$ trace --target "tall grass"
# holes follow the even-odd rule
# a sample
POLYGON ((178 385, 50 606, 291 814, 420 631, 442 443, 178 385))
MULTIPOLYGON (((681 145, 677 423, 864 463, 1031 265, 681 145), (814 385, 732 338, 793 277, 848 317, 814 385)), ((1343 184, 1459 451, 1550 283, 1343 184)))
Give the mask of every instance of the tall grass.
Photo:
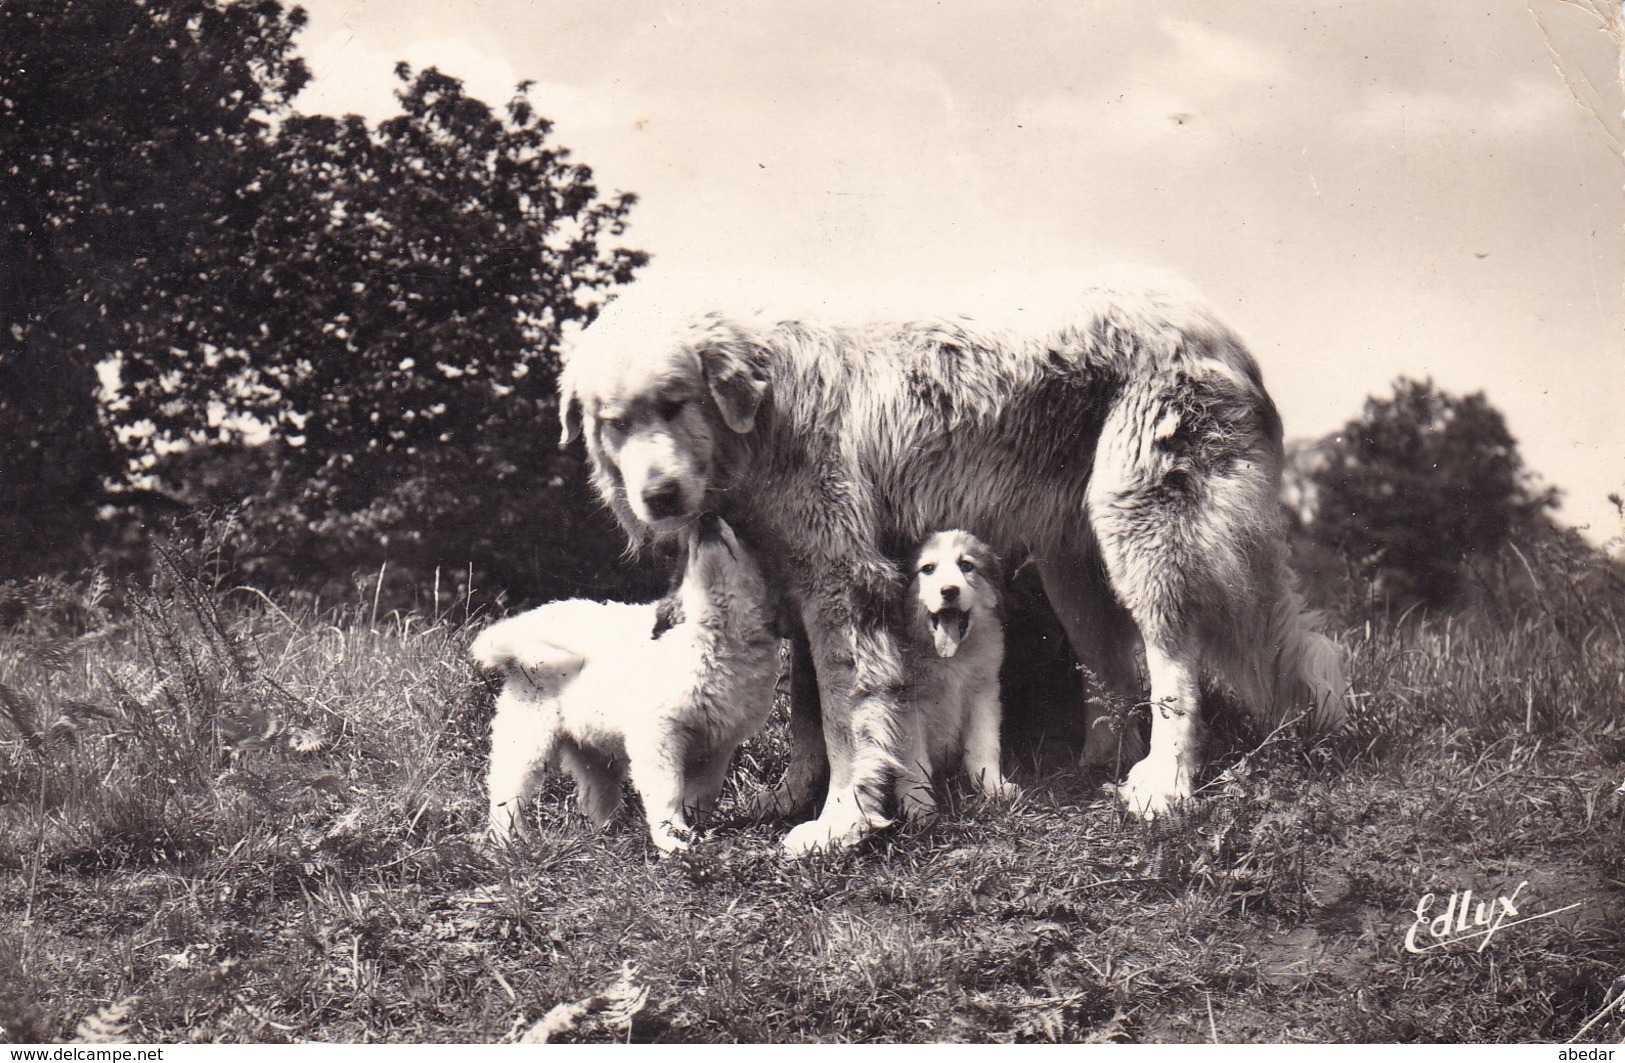
MULTIPOLYGON (((1612 572, 1557 545, 1484 562, 1479 602, 1456 617, 1386 614, 1348 627, 1358 705, 1352 734, 1306 751, 1291 740, 1221 732, 1197 804, 1148 826, 1124 817, 1094 777, 1018 756, 1026 796, 1009 810, 951 791, 935 825, 901 827, 855 853, 786 864, 775 851, 783 826, 720 816, 709 840, 679 860, 657 861, 633 819, 599 834, 572 814, 568 786, 553 781, 532 810, 533 833, 511 848, 488 849, 480 838, 491 689, 467 664, 464 617, 379 614, 366 593, 341 610, 276 600, 235 585, 207 551, 163 551, 156 578, 138 590, 52 579, 0 589, 0 1028, 5 1038, 504 1040, 543 1030, 567 1039, 776 1040, 1560 1039, 1609 1028, 1609 987, 1625 966, 1625 813, 1613 791, 1625 776, 1625 601, 1612 572), (1414 958, 1400 946, 1408 911, 1425 891, 1512 886, 1523 877, 1539 907, 1579 903, 1574 915, 1509 930, 1485 956, 1453 949, 1414 958)), ((752 787, 784 757, 779 720, 740 756, 733 787, 752 787)))

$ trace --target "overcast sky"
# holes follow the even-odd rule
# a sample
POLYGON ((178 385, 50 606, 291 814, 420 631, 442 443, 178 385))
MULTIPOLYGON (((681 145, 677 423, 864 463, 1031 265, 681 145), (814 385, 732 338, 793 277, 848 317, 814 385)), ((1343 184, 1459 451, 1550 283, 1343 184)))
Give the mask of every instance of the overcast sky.
POLYGON ((1086 272, 1120 261, 1174 269, 1204 291, 1252 345, 1293 438, 1336 430, 1398 375, 1430 376, 1450 391, 1484 390, 1507 417, 1528 465, 1566 492, 1563 517, 1600 541, 1621 531, 1606 493, 1625 490, 1625 208, 1619 47, 1605 20, 1609 0, 1360 0, 1348 3, 1062 2, 867 0, 677 3, 540 0, 302 0, 311 17, 300 46, 316 79, 297 104, 305 112, 391 115, 394 62, 437 66, 495 105, 522 79, 561 143, 596 172, 601 189, 639 194, 626 244, 652 252, 658 271, 701 290, 738 291, 738 279, 826 304, 830 314, 952 313, 1016 302, 1060 314, 1086 272))

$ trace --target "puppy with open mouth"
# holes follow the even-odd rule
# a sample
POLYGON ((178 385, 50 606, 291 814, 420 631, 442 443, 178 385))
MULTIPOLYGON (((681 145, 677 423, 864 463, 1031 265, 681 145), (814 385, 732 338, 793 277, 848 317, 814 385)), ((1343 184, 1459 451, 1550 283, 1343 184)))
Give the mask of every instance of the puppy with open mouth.
POLYGON ((982 794, 1003 799, 1013 798, 1019 791, 1002 776, 1000 730, 1002 715, 998 677, 1004 654, 1002 607, 1002 575, 998 561, 986 544, 965 530, 933 533, 913 556, 907 608, 909 754, 899 788, 904 811, 913 818, 927 817, 936 809, 931 777, 957 761, 982 794))

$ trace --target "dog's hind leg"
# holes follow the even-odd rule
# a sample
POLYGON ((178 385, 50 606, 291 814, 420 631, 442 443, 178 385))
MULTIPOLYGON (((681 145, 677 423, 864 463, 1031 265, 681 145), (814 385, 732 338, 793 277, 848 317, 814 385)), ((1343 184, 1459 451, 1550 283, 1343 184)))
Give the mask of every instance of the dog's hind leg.
MULTIPOLYGON (((1145 381, 1125 392, 1103 426, 1088 494, 1089 519, 1117 595, 1137 624, 1145 646, 1152 695, 1152 734, 1148 756, 1131 769, 1118 794, 1130 810, 1149 818, 1192 796, 1201 758, 1200 675, 1220 637, 1234 638, 1251 601, 1264 590, 1257 577, 1272 535, 1276 534, 1278 439, 1272 443, 1273 410, 1261 396, 1236 390, 1229 379, 1194 381, 1183 373, 1145 381)), ((1265 646, 1250 647, 1249 656, 1264 654, 1265 646)))
POLYGON ((492 721, 492 744, 487 779, 489 801, 487 832, 494 839, 510 839, 518 826, 521 806, 554 755, 559 740, 559 724, 557 710, 552 701, 515 688, 515 684, 524 684, 523 678, 511 677, 497 703, 497 711, 492 721))
MULTIPOLYGON (((1116 598, 1097 557, 1082 549, 1060 549, 1039 555, 1036 561, 1049 604, 1066 632, 1075 654, 1093 673, 1106 695, 1130 704, 1140 701, 1141 687, 1134 652, 1139 640, 1133 619, 1116 598)), ((1145 744, 1132 720, 1114 719, 1096 700, 1085 704, 1086 738, 1080 761, 1084 766, 1108 766, 1117 771, 1145 756, 1145 744)))
POLYGON ((1149 819, 1168 811, 1173 804, 1193 796, 1195 779, 1201 765, 1202 727, 1200 716, 1199 670, 1192 654, 1171 649, 1158 641, 1148 639, 1146 650, 1150 675, 1153 720, 1150 748, 1145 758, 1133 766, 1118 790, 1118 797, 1129 810, 1149 819))

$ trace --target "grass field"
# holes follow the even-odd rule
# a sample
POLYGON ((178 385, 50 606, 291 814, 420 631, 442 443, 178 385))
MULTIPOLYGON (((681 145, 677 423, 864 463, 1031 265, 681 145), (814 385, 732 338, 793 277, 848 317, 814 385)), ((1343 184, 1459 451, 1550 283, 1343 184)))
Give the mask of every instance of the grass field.
MULTIPOLYGON (((1621 1040, 1625 1016, 1612 1002, 1625 962, 1625 686, 1625 597, 1615 577, 1524 561, 1538 593, 1486 599, 1465 618, 1389 618, 1346 631, 1360 701, 1356 732, 1315 748, 1221 730, 1200 803, 1149 827, 1126 817, 1059 744, 1016 750, 1023 798, 1009 810, 951 794, 939 821, 878 836, 857 852, 787 863, 775 849, 788 824, 719 819, 691 855, 658 860, 635 814, 600 834, 572 814, 567 785, 553 783, 534 808, 535 835, 509 851, 479 841, 492 691, 465 659, 478 619, 312 610, 199 576, 208 566, 172 560, 152 588, 110 606, 107 586, 46 581, 0 592, 0 1040, 491 1041, 518 1037, 559 1004, 580 1004, 549 1019, 558 1039, 700 1041, 1621 1040), (1404 947, 1420 899, 1469 889, 1477 903, 1515 892, 1519 918, 1562 912, 1417 955, 1404 947)), ((734 787, 758 786, 783 766, 782 720, 742 753, 734 787)))

